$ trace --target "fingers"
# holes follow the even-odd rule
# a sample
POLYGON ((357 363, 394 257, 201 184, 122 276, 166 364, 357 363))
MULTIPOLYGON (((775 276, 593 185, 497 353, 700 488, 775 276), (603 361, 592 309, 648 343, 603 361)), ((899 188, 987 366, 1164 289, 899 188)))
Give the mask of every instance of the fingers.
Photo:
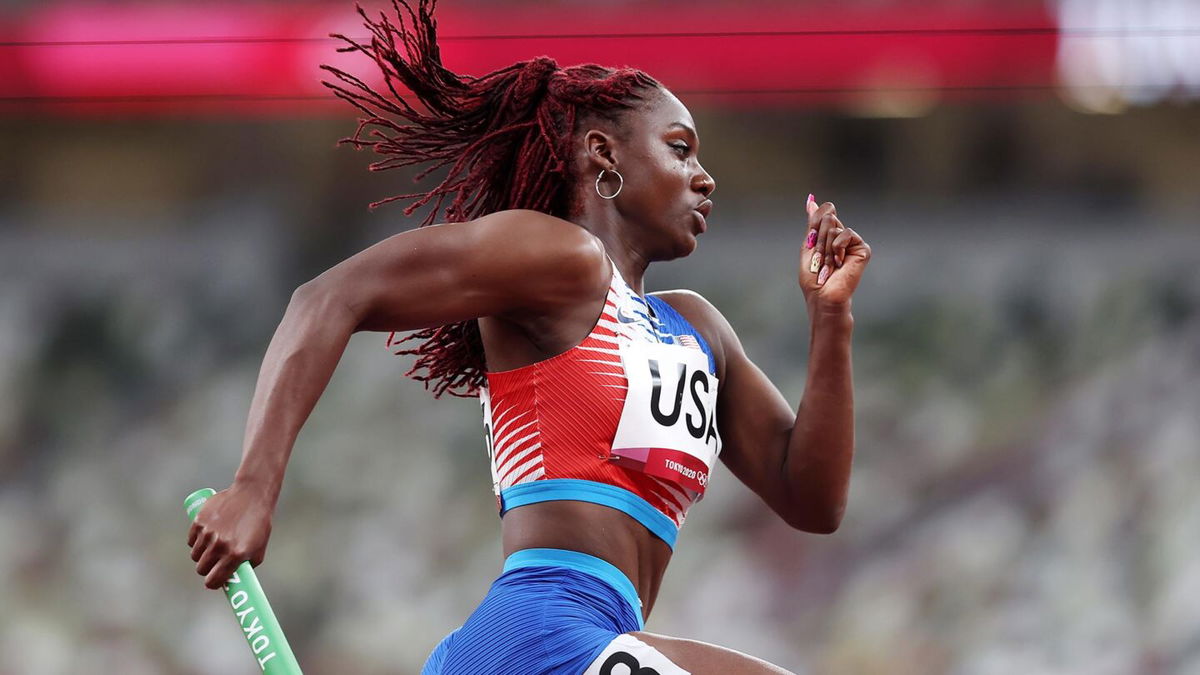
POLYGON ((812 249, 816 241, 817 232, 814 226, 814 221, 813 217, 818 208, 814 196, 810 192, 806 205, 806 210, 808 217, 808 225, 805 238, 805 249, 812 249))
POLYGON ((836 236, 831 245, 836 266, 840 268, 844 264, 846 253, 850 246, 856 243, 865 243, 858 234, 849 228, 844 228, 841 233, 836 236))
POLYGON ((194 542, 192 543, 191 558, 194 562, 199 561, 211 541, 211 535, 207 533, 201 533, 194 537, 194 542))
POLYGON ((219 563, 212 568, 208 573, 205 579, 205 586, 211 589, 217 589, 223 586, 237 567, 243 562, 240 556, 236 556, 231 554, 221 558, 219 563))
POLYGON ((827 203, 821 207, 819 229, 815 248, 822 256, 822 263, 829 261, 831 253, 831 244, 834 237, 844 228, 836 214, 836 209, 831 203, 827 203))
POLYGON ((808 273, 817 275, 817 285, 821 286, 832 272, 835 264, 833 241, 846 230, 837 217, 836 206, 829 201, 819 205, 811 193, 806 203, 806 209, 808 216, 808 229, 804 247, 813 251, 808 262, 808 273))
POLYGON ((808 273, 816 275, 816 286, 823 286, 836 269, 843 267, 849 251, 853 248, 858 256, 864 249, 869 256, 869 249, 858 234, 843 224, 837 214, 837 208, 832 202, 818 204, 810 193, 806 206, 808 225, 805 248, 812 250, 807 266, 808 273))
POLYGON ((806 204, 806 209, 808 216, 808 240, 811 241, 812 231, 816 230, 819 236, 819 230, 824 216, 830 213, 836 214, 836 208, 832 203, 828 202, 818 205, 814 197, 810 193, 809 200, 806 204))
POLYGON ((806 289, 824 287, 831 277, 850 260, 854 263, 850 272, 836 276, 840 279, 849 274, 844 281, 836 284, 835 293, 852 294, 863 267, 871 257, 871 249, 859 235, 841 222, 835 204, 828 202, 817 204, 814 196, 810 195, 806 205, 808 220, 804 249, 811 252, 807 258, 801 255, 800 285, 806 289), (807 275, 815 275, 815 285, 813 278, 807 275))
POLYGON ((219 540, 215 540, 204 552, 197 562, 196 569, 197 573, 201 575, 206 575, 216 566, 228 549, 227 545, 219 540))
POLYGON ((818 210, 817 214, 820 218, 813 262, 810 269, 818 270, 817 285, 822 286, 832 272, 834 263, 833 257, 832 242, 844 229, 836 214, 836 207, 831 203, 826 203, 818 210))
POLYGON ((810 259, 809 273, 817 273, 828 254, 824 238, 829 228, 828 217, 832 214, 836 214, 836 209, 833 204, 828 202, 818 207, 811 194, 806 206, 808 213, 808 232, 806 238, 806 248, 814 249, 814 253, 810 259))
MULTIPOLYGON (((212 590, 222 587, 232 573, 248 556, 232 547, 226 541, 216 537, 213 533, 202 529, 189 535, 192 546, 191 559, 196 562, 196 572, 205 577, 204 585, 212 590)), ((260 565, 265 556, 265 548, 257 552, 249 561, 255 566, 260 565)))
MULTIPOLYGON (((233 572, 247 557, 242 551, 233 548, 223 540, 217 539, 203 552, 196 565, 196 570, 198 574, 205 576, 204 585, 212 590, 223 586, 233 572)), ((264 554, 261 552, 254 558, 260 564, 264 554)))
POLYGON ((199 523, 193 521, 189 528, 187 543, 189 547, 193 546, 201 530, 199 523))

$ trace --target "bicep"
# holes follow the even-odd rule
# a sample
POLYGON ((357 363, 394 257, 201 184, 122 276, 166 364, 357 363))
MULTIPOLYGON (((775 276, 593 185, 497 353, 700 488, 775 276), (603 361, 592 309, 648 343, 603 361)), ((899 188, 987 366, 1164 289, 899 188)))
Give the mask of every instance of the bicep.
POLYGON ((356 330, 403 331, 458 322, 483 316, 511 316, 548 310, 577 299, 602 278, 604 254, 592 236, 577 226, 533 212, 501 212, 463 223, 448 223, 399 233, 338 264, 309 283, 338 298, 355 320, 356 330))

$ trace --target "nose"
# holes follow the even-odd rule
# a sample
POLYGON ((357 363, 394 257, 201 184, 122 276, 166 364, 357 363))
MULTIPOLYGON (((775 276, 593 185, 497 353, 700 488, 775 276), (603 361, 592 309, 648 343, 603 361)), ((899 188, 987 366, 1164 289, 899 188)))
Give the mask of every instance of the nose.
POLYGON ((716 185, 715 180, 707 171, 700 167, 700 171, 693 179, 692 188, 701 193, 708 199, 711 195, 715 190, 716 185))

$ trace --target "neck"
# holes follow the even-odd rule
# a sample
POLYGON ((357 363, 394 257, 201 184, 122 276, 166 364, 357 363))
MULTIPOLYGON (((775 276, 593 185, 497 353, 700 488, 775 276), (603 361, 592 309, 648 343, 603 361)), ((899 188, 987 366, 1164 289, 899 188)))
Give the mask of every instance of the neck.
POLYGON ((623 235, 625 229, 620 226, 618 217, 609 213, 593 214, 584 213, 576 222, 602 241, 608 255, 613 261, 626 284, 639 296, 644 296, 644 274, 650 262, 644 253, 627 237, 623 235))

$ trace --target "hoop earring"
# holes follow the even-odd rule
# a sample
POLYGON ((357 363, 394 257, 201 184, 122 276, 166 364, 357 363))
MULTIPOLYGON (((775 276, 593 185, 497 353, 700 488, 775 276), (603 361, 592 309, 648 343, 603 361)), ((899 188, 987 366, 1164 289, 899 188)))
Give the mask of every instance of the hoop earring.
POLYGON ((619 194, 623 188, 623 178, 620 173, 615 170, 603 169, 598 176, 596 183, 596 193, 602 198, 608 200, 614 199, 619 194), (619 185, 615 193, 610 196, 603 195, 600 190, 600 183, 605 173, 610 171, 618 176, 619 181, 619 185))

